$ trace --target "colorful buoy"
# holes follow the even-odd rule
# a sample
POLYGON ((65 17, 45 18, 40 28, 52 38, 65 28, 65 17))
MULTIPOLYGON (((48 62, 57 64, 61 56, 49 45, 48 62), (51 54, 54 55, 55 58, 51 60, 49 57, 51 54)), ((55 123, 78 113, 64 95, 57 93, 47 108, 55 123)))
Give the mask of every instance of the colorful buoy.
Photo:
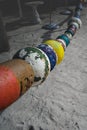
POLYGON ((41 84, 46 78, 48 75, 50 71, 50 62, 46 54, 38 48, 34 47, 27 47, 25 48, 20 50, 15 54, 13 58, 18 58, 23 59, 29 63, 32 67, 34 71, 34 81, 33 86, 41 84))
POLYGON ((50 45, 53 49, 57 56, 57 64, 58 64, 63 60, 64 56, 64 50, 61 44, 61 43, 56 40, 48 40, 44 42, 45 44, 50 45))
POLYGON ((34 81, 34 72, 32 68, 28 63, 23 60, 19 59, 14 59, 12 60, 11 60, 4 62, 0 64, 1 65, 6 67, 12 71, 16 77, 19 83, 20 87, 20 95, 24 94, 32 85, 34 81))
POLYGON ((73 18, 69 20, 68 24, 69 26, 71 22, 74 22, 78 24, 79 28, 81 27, 82 23, 80 19, 76 17, 71 17, 73 18))
POLYGON ((51 67, 51 71, 52 71, 56 64, 56 59, 57 61, 56 56, 56 54, 53 50, 51 46, 45 44, 41 44, 37 46, 38 48, 45 52, 48 57, 50 61, 51 67))
POLYGON ((60 43, 62 46, 65 52, 66 48, 66 44, 64 40, 60 39, 56 39, 59 43, 60 41, 60 43))
POLYGON ((75 15, 73 16, 79 18, 80 18, 80 11, 77 11, 75 15))
POLYGON ((73 36, 75 35, 77 29, 75 25, 73 23, 72 26, 71 24, 65 32, 65 34, 69 33, 70 34, 73 36))
POLYGON ((67 30, 67 31, 64 32, 65 35, 71 40, 73 36, 72 32, 71 32, 67 30))
POLYGON ((68 22, 68 27, 73 25, 77 27, 76 28, 78 31, 79 27, 78 23, 74 22, 70 22, 69 24, 68 22))
POLYGON ((0 110, 2 110, 9 106, 11 104, 19 98, 20 94, 20 85, 18 81, 18 80, 15 75, 10 68, 8 68, 4 66, 1 66, 0 64, 0 110))
POLYGON ((59 36, 55 39, 63 39, 65 41, 66 45, 67 48, 68 44, 69 46, 70 40, 67 35, 63 34, 59 36))
POLYGON ((75 32, 72 31, 71 29, 69 29, 65 31, 65 35, 67 35, 67 37, 71 40, 71 36, 73 37, 75 35, 75 32), (70 34, 72 35, 70 36, 70 34), (70 37, 70 38, 69 37, 70 37))

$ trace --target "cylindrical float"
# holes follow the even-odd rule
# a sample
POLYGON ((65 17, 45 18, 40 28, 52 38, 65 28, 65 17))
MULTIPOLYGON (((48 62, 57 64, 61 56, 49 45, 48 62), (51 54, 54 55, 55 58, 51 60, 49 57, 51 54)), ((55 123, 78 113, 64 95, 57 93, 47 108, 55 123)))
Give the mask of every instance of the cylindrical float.
POLYGON ((69 46, 70 40, 67 35, 63 34, 59 36, 55 39, 61 39, 65 41, 66 45, 67 48, 68 44, 69 46))
POLYGON ((48 75, 50 71, 50 62, 47 56, 43 51, 36 47, 27 47, 22 49, 21 49, 12 57, 15 58, 19 58, 24 60, 28 62, 32 67, 34 71, 35 76, 34 77, 34 81, 33 86, 41 84, 46 78, 48 75))
POLYGON ((65 32, 65 34, 69 33, 70 34, 73 36, 75 35, 77 28, 74 24, 73 24, 69 26, 65 32))
POLYGON ((65 31, 64 34, 71 40, 73 36, 72 33, 73 32, 65 31))
POLYGON ((73 22, 77 23, 79 27, 80 28, 82 24, 82 21, 79 19, 81 18, 73 17, 68 21, 68 25, 69 25, 73 22))
POLYGON ((66 44, 64 40, 62 39, 56 39, 59 43, 60 41, 60 43, 62 46, 65 52, 66 48, 66 44))
POLYGON ((48 57, 50 61, 51 67, 51 71, 52 71, 56 64, 56 60, 57 60, 56 54, 53 50, 51 46, 45 44, 41 44, 37 46, 38 48, 45 52, 48 57))
POLYGON ((32 85, 34 80, 34 73, 32 67, 26 62, 22 60, 18 59, 14 59, 14 60, 7 61, 3 63, 0 64, 0 110, 1 110, 8 106, 12 103, 17 99, 18 99, 20 95, 25 93, 32 85))
POLYGON ((63 47, 60 42, 59 42, 56 40, 48 40, 44 42, 45 44, 50 45, 53 49, 57 56, 57 64, 58 64, 63 60, 64 56, 64 51, 63 47))

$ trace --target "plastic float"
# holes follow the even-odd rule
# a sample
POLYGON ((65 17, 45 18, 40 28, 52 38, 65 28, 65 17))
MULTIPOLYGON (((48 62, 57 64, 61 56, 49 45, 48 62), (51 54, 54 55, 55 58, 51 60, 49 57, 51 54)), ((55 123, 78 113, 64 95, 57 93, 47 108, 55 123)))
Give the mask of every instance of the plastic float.
POLYGON ((35 86, 40 84, 46 80, 46 78, 50 72, 54 69, 57 64, 61 63, 64 57, 64 53, 66 49, 70 43, 70 41, 73 37, 78 29, 81 27, 82 23, 80 19, 80 12, 82 9, 82 5, 81 1, 77 7, 76 7, 74 16, 69 20, 67 26, 68 26, 66 31, 62 35, 58 36, 55 40, 48 40, 41 44, 35 47, 28 47, 21 49, 15 54, 14 53, 13 59, 0 64, 0 110, 3 110, 17 100, 20 96, 21 95, 25 93, 30 87, 35 86))

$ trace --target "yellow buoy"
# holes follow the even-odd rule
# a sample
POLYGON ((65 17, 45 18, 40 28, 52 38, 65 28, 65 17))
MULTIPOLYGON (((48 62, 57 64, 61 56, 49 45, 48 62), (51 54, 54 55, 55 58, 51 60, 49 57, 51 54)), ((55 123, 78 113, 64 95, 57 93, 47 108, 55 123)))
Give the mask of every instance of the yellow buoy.
POLYGON ((43 43, 50 45, 53 49, 55 52, 57 56, 57 64, 58 64, 63 60, 64 56, 64 50, 60 42, 59 42, 55 40, 48 40, 43 43))

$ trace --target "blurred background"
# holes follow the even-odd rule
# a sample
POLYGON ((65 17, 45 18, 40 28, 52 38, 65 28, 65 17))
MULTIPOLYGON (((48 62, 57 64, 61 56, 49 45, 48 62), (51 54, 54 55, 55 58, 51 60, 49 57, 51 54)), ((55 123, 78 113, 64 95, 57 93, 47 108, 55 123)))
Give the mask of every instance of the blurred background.
MULTIPOLYGON (((19 15, 19 5, 18 4, 20 3, 21 8, 23 12, 23 16, 28 16, 26 15, 30 16, 28 15, 32 13, 29 12, 33 11, 31 9, 31 7, 27 6, 26 3, 29 2, 38 1, 36 0, 0 0, 0 9, 3 16, 11 15, 9 16, 13 15, 12 16, 14 15, 15 16, 19 15)), ((63 6, 75 5, 78 1, 79 0, 43 0, 44 3, 43 5, 38 6, 38 11, 41 13, 48 12, 50 9, 51 7, 51 11, 52 10, 58 7, 63 6)), ((38 0, 41 1, 42 1, 42 0, 38 0)))

